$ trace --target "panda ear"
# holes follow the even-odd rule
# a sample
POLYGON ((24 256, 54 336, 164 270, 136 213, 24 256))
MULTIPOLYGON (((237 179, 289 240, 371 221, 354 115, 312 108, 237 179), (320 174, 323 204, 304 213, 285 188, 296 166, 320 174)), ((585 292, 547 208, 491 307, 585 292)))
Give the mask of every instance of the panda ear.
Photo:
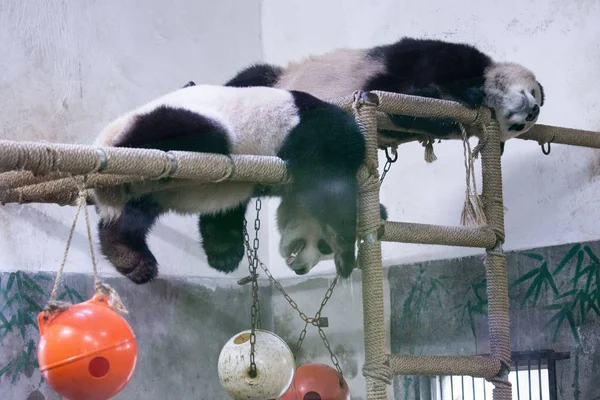
POLYGON ((545 95, 543 87, 540 83, 541 82, 537 81, 538 87, 539 85, 541 101, 540 107, 544 105, 545 99, 545 95))

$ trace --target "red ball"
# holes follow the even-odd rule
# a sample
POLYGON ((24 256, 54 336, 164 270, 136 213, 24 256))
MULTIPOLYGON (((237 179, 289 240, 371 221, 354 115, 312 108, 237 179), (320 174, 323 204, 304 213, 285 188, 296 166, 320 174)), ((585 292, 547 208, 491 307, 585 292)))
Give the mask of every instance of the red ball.
POLYGON ((296 370, 294 380, 288 391, 278 400, 351 400, 351 395, 347 383, 340 375, 337 370, 327 365, 319 363, 312 363, 299 366, 296 370))
POLYGON ((67 310, 49 314, 46 320, 45 312, 39 313, 38 320, 41 336, 38 347, 38 360, 41 373, 49 386, 59 394, 71 400, 106 400, 114 396, 124 388, 131 378, 137 362, 137 346, 135 336, 131 328, 124 318, 108 306, 105 295, 102 301, 96 294, 92 299, 72 306, 67 310))

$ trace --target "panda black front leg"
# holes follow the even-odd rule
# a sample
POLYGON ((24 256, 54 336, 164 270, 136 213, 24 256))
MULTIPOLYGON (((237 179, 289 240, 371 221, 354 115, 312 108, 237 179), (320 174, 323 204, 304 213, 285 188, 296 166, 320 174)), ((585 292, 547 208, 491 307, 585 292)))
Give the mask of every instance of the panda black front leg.
POLYGON ((237 269, 244 255, 244 243, 243 226, 248 202, 244 202, 235 208, 227 210, 221 211, 213 215, 201 215, 199 218, 199 227, 203 248, 207 257, 209 266, 221 272, 230 273, 237 269))
MULTIPOLYGON (((391 114, 389 116, 395 126, 402 129, 424 131, 437 137, 443 137, 455 134, 459 131, 458 124, 454 120, 446 118, 418 117, 405 115, 391 114)), ((425 87, 419 87, 404 91, 403 94, 428 98, 438 99, 442 99, 442 92, 435 86, 427 86, 425 87)), ((391 136, 395 137, 396 135, 391 136)))
POLYGON ((130 201, 122 210, 118 217, 109 219, 102 217, 98 225, 99 231, 100 249, 102 253, 115 267, 119 272, 137 284, 144 284, 156 278, 158 274, 158 266, 157 261, 147 245, 147 235, 162 211, 159 205, 153 201, 149 195, 140 199, 130 201))

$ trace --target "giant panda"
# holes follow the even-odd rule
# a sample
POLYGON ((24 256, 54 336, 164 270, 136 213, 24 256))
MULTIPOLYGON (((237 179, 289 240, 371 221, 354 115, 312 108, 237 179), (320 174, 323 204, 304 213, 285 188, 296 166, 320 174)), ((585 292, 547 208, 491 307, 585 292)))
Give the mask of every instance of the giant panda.
MULTIPOLYGON (((502 153, 506 141, 528 131, 536 122, 544 102, 544 89, 531 71, 519 64, 508 62, 497 62, 472 45, 431 39, 406 38, 390 44, 362 49, 340 49, 292 63, 284 67, 262 63, 246 67, 227 82, 228 86, 268 86, 290 90, 304 91, 324 100, 349 95, 356 90, 370 91, 375 90, 456 101, 470 108, 488 107, 492 109, 500 125, 502 153)), ((424 131, 438 138, 456 137, 460 132, 458 125, 452 120, 392 115, 392 120, 399 129, 424 131)), ((392 139, 402 140, 414 135, 412 133, 387 130, 380 133, 392 139)))
MULTIPOLYGON (((355 265, 357 205, 356 174, 365 157, 365 138, 351 115, 340 108, 301 91, 264 87, 239 88, 210 85, 196 85, 191 81, 183 87, 154 100, 117 118, 101 131, 93 145, 100 147, 121 147, 231 154, 278 156, 285 161, 292 182, 272 189, 262 194, 282 196, 282 212, 291 216, 288 223, 280 226, 284 231, 300 217, 305 217, 318 226, 313 233, 291 229, 293 237, 283 234, 281 251, 288 259, 288 265, 299 275, 305 274, 322 258, 330 257, 334 259, 337 272, 344 278, 349 277, 355 265)), ((119 186, 94 189, 93 196, 99 216, 98 230, 101 252, 121 273, 139 285, 153 280, 158 275, 158 263, 148 246, 146 237, 156 220, 166 212, 199 215, 199 230, 210 267, 225 273, 235 271, 244 255, 243 226, 248 201, 258 193, 254 183, 225 181, 220 183, 167 189, 141 194, 139 189, 145 184, 137 182, 119 186)))

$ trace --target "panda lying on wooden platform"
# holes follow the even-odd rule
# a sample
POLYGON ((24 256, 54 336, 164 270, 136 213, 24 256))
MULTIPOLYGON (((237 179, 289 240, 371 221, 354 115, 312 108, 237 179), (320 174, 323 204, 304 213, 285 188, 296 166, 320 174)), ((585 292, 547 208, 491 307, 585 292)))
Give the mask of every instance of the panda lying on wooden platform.
MULTIPOLYGON (((291 90, 304 91, 324 100, 340 96, 348 96, 356 90, 377 90, 456 101, 470 108, 478 108, 483 105, 492 109, 500 125, 502 150, 505 142, 529 130, 537 121, 541 107, 544 103, 544 90, 533 73, 521 65, 507 62, 497 62, 471 45, 426 39, 404 38, 394 43, 365 49, 340 49, 321 55, 310 57, 283 67, 267 64, 256 64, 241 71, 226 84, 232 86, 269 86, 291 90)), ((397 127, 425 131, 437 138, 460 137, 460 131, 457 124, 451 120, 431 118, 421 118, 395 115, 391 117, 397 127)), ((401 140, 415 135, 406 132, 384 131, 382 135, 401 140)))
MULTIPOLYGON (((95 146, 108 146, 232 154, 278 156, 285 161, 293 183, 274 188, 270 194, 281 196, 284 210, 280 213, 293 216, 278 225, 283 232, 281 248, 288 260, 288 265, 300 275, 305 274, 324 257, 334 258, 337 271, 344 278, 349 277, 355 265, 357 205, 356 172, 365 159, 365 140, 353 117, 342 109, 306 93, 265 87, 245 88, 205 85, 195 86, 192 81, 184 87, 123 115, 104 128, 95 142, 95 146), (296 223, 300 217, 302 226, 299 230, 296 223)), ((166 212, 200 215, 199 221, 202 244, 211 267, 226 273, 236 270, 244 255, 243 224, 249 199, 256 194, 255 184, 246 182, 225 181, 217 184, 173 188, 142 195, 132 195, 137 183, 93 190, 100 221, 98 226, 101 252, 119 271, 135 283, 142 284, 154 279, 158 273, 157 261, 147 245, 146 237, 156 220, 166 212)))

